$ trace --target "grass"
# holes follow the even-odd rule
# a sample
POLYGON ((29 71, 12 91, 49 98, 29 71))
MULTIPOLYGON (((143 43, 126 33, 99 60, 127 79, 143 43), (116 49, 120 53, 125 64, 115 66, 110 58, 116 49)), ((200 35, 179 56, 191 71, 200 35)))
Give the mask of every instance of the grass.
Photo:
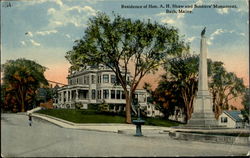
MULTIPOLYGON (((123 116, 107 114, 103 114, 99 113, 94 110, 86 110, 68 109, 49 109, 45 110, 41 110, 36 113, 39 113, 49 115, 55 117, 66 120, 71 122, 78 123, 125 123, 125 117, 123 116)), ((178 123, 171 121, 158 118, 143 118, 145 121, 145 125, 163 126, 165 127, 176 126, 179 124, 178 123)), ((137 118, 133 118, 131 119, 135 119, 137 118)))
POLYGON ((159 118, 144 118, 146 122, 145 121, 145 125, 161 126, 168 127, 174 126, 178 126, 179 124, 179 123, 172 121, 159 118))

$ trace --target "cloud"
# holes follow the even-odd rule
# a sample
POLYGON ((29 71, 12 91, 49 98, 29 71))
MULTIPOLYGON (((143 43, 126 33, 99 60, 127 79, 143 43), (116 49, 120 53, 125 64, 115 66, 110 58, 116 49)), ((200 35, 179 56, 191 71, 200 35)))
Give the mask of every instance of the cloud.
POLYGON ((156 16, 163 16, 167 14, 164 12, 156 14, 156 16))
POLYGON ((217 29, 217 30, 213 32, 210 36, 210 37, 207 41, 208 45, 212 45, 212 41, 213 41, 215 37, 225 32, 225 30, 221 29, 217 29))
POLYGON ((90 6, 81 6, 83 7, 76 5, 78 6, 69 6, 65 4, 63 6, 58 9, 53 8, 49 8, 47 11, 47 14, 50 15, 49 19, 49 23, 47 27, 47 28, 52 29, 54 29, 58 27, 66 26, 70 24, 74 25, 76 27, 84 27, 86 26, 86 22, 90 15, 91 16, 95 16, 97 11, 90 6), (73 14, 72 11, 76 11, 77 12, 73 14))
POLYGON ((95 14, 96 11, 91 7, 89 6, 79 7, 81 6, 75 6, 73 7, 68 8, 68 11, 75 10, 76 10, 80 13, 83 11, 88 13, 96 15, 95 14))
POLYGON ((171 24, 175 24, 177 22, 174 20, 169 18, 167 19, 162 19, 161 22, 164 23, 171 24))
POLYGON ((79 12, 77 13, 81 13, 84 12, 90 15, 91 15, 95 16, 96 14, 96 12, 92 7, 88 6, 81 7, 79 6, 74 6, 67 9, 69 11, 75 10, 79 12))
POLYGON ((26 44, 26 42, 24 41, 20 41, 20 42, 24 47, 26 44))
POLYGON ((241 32, 242 33, 237 32, 234 30, 219 29, 217 29, 217 30, 213 32, 210 36, 210 37, 207 42, 209 46, 210 45, 211 45, 213 40, 214 40, 216 36, 218 36, 223 33, 233 33, 237 35, 245 37, 245 34, 241 32))
POLYGON ((239 33, 239 35, 243 36, 247 36, 246 35, 245 33, 239 33))
POLYGON ((62 26, 64 24, 60 21, 54 21, 55 26, 62 26))
MULTIPOLYGON (((163 12, 155 15, 158 17, 160 17, 160 21, 163 23, 166 23, 171 24, 177 27, 178 28, 183 27, 184 24, 185 26, 183 19, 184 19, 186 14, 190 14, 188 13, 181 13, 181 14, 179 13, 170 15, 170 17, 167 13, 163 12)), ((203 1, 202 0, 198 0, 194 3, 192 4, 195 5, 202 5, 203 3, 203 1)), ((189 11, 193 11, 194 8, 189 8, 191 9, 186 9, 189 11)))
POLYGON ((63 4, 61 0, 55 0, 54 2, 60 6, 61 8, 63 5, 63 4))
POLYGON ((41 4, 49 1, 47 0, 34 0, 30 1, 25 1, 25 3, 16 3, 15 7, 19 8, 20 7, 27 7, 32 6, 37 4, 41 4))
POLYGON ((95 11, 92 7, 88 6, 84 6, 83 9, 83 10, 91 15, 95 16, 96 14, 96 9, 95 11))
POLYGON ((32 32, 29 31, 24 34, 30 37, 34 37, 33 36, 32 32))
POLYGON ((48 16, 49 15, 55 14, 56 10, 53 8, 49 8, 47 12, 48 16))
POLYGON ((64 35, 68 38, 70 38, 72 37, 68 34, 64 35))
POLYGON ((35 40, 30 39, 31 44, 35 46, 41 46, 41 44, 37 42, 33 41, 35 40))
POLYGON ((154 16, 156 16, 160 18, 160 22, 170 24, 172 25, 177 23, 177 20, 175 20, 176 18, 176 16, 167 16, 169 15, 164 12, 161 13, 159 13, 154 16))
POLYGON ((222 8, 224 9, 219 9, 215 10, 218 12, 216 13, 223 14, 228 14, 229 12, 229 8, 222 8))
POLYGON ((53 33, 57 33, 59 31, 55 30, 51 30, 47 31, 37 31, 36 34, 39 35, 43 36, 52 34, 53 33))
POLYGON ((248 14, 249 10, 249 0, 245 0, 245 4, 243 1, 244 4, 243 5, 245 6, 239 7, 237 9, 233 9, 236 10, 238 12, 243 12, 241 13, 247 12, 248 14))
POLYGON ((194 41, 197 37, 193 36, 186 39, 188 40, 186 41, 190 42, 194 41))

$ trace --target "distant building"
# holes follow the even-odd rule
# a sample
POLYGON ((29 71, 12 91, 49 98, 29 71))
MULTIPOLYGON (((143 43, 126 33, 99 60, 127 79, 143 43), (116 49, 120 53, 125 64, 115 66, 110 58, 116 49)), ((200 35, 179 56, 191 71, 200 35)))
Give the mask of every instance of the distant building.
POLYGON ((155 105, 148 102, 148 98, 150 97, 149 93, 147 93, 147 91, 143 89, 137 89, 135 92, 135 98, 137 99, 140 106, 140 109, 144 112, 147 117, 154 117, 163 116, 163 115, 160 111, 155 108, 155 105))
MULTIPOLYGON (((82 109, 87 109, 89 104, 95 104, 97 105, 103 103, 113 105, 114 111, 118 111, 116 109, 120 111, 124 109, 126 103, 124 90, 123 90, 122 86, 118 84, 115 73, 109 68, 103 65, 97 66, 87 66, 80 71, 72 72, 68 77, 68 85, 61 87, 57 89, 58 93, 58 98, 56 102, 56 108, 75 108, 75 105, 80 103, 82 109)), ((148 110, 150 116, 158 115, 156 111, 149 110, 153 105, 147 105, 147 99, 148 95, 146 90, 135 90, 135 96, 137 96, 139 100, 140 105, 145 106, 151 106, 148 110)), ((127 81, 131 80, 131 76, 128 72, 127 81)), ((126 70, 121 69, 123 75, 126 70)), ((128 85, 128 91, 130 88, 128 85)))
POLYGON ((218 123, 218 124, 222 126, 226 126, 228 128, 244 128, 244 124, 243 117, 241 113, 241 111, 237 110, 226 110, 219 116, 218 123))
POLYGON ((168 119, 175 121, 176 121, 180 122, 185 123, 185 119, 186 115, 184 111, 184 108, 181 108, 177 106, 175 106, 175 110, 173 115, 170 115, 168 119))

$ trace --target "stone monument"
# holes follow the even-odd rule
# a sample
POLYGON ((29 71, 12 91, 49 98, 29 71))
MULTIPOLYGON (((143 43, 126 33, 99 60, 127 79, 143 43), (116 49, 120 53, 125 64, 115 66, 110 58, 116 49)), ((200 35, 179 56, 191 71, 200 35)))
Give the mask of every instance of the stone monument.
POLYGON ((208 52, 205 34, 205 27, 201 33, 200 51, 199 66, 198 92, 194 101, 194 110, 191 118, 186 125, 182 125, 174 127, 172 127, 170 131, 162 131, 168 133, 171 138, 176 139, 183 140, 200 141, 204 142, 232 144, 246 145, 250 146, 250 141, 249 137, 250 133, 249 129, 229 129, 223 126, 218 126, 217 121, 213 112, 212 97, 208 89, 207 61, 207 52, 208 52))
POLYGON ((187 126, 194 127, 207 127, 209 128, 217 125, 218 124, 215 118, 215 116, 213 112, 212 98, 210 93, 208 89, 208 83, 207 64, 207 55, 208 51, 206 39, 205 35, 205 31, 206 27, 202 30, 201 35, 200 49, 199 66, 199 72, 198 77, 199 75, 198 84, 198 90, 197 95, 194 101, 194 110, 191 118, 188 122, 187 126))

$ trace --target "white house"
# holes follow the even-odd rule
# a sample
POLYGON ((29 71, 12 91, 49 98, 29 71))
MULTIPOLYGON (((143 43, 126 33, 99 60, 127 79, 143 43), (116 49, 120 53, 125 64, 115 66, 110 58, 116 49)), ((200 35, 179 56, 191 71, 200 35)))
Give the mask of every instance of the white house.
POLYGON ((135 92, 135 98, 138 99, 138 102, 140 106, 140 109, 144 111, 145 112, 147 117, 152 117, 163 116, 163 115, 160 111, 156 109, 154 104, 149 103, 147 99, 151 96, 149 94, 146 90, 142 89, 137 89, 135 92))
POLYGON ((242 117, 241 111, 237 110, 226 110, 224 111, 223 111, 221 115, 219 117, 218 121, 218 125, 225 126, 228 128, 244 128, 243 115, 242 117))
POLYGON ((175 121, 181 122, 184 123, 185 122, 185 118, 186 116, 184 112, 184 108, 181 108, 177 106, 175 106, 175 110, 173 115, 170 115, 168 119, 175 121))
MULTIPOLYGON (((117 84, 116 76, 114 72, 109 68, 103 65, 96 66, 87 66, 79 71, 73 72, 67 76, 69 85, 58 88, 58 93, 57 108, 75 108, 75 103, 79 103, 82 105, 81 109, 87 109, 89 104, 97 104, 105 103, 114 105, 114 111, 119 110, 119 111, 124 110, 125 104, 126 103, 124 90, 121 85, 117 84)), ((158 113, 156 109, 154 109, 154 105, 148 105, 147 100, 148 95, 146 90, 135 90, 135 94, 141 106, 151 106, 148 109, 149 116, 153 116, 158 115, 159 111, 158 113)), ((129 72, 127 78, 128 82, 132 78, 129 72)), ((123 74, 125 72, 121 69, 123 74)), ((130 89, 129 85, 127 88, 130 89)))

